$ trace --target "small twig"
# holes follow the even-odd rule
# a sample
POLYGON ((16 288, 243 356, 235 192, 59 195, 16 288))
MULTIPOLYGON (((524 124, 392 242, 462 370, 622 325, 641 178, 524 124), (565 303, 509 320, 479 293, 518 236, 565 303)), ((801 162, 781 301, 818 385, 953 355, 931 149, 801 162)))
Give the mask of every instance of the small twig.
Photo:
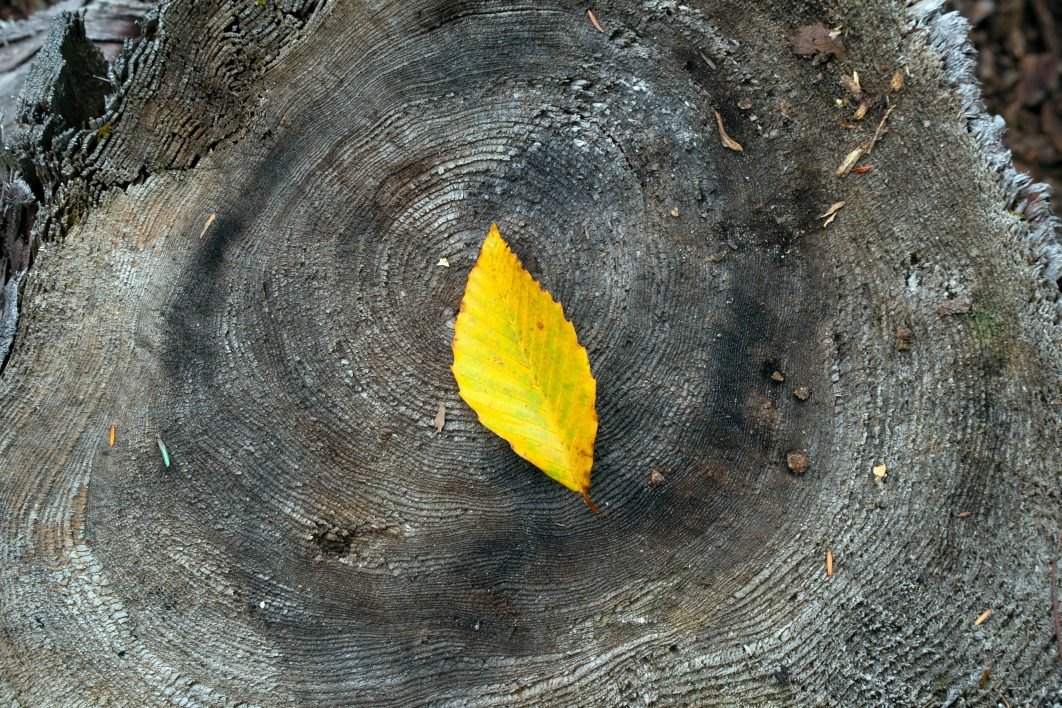
POLYGON ((880 139, 886 122, 896 106, 893 103, 886 111, 878 125, 873 137, 868 145, 864 156, 870 154, 873 148, 880 139))

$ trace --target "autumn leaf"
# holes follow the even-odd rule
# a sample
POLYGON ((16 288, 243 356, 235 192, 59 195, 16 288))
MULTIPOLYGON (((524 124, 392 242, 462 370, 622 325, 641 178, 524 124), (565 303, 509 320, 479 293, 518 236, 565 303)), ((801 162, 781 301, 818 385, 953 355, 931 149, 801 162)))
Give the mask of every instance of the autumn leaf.
POLYGON ((530 276, 493 224, 471 271, 455 325, 453 370, 461 396, 476 413, 483 424, 511 444, 513 450, 564 486, 581 494, 593 512, 597 511, 588 494, 598 418, 595 409, 596 382, 591 372, 586 351, 578 342, 573 325, 565 319, 562 307, 530 276))

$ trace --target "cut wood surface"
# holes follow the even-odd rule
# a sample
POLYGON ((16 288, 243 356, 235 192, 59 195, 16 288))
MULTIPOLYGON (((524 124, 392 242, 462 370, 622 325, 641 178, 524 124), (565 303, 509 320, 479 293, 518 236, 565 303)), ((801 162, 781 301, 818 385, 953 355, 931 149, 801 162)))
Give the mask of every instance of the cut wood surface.
POLYGON ((12 146, 36 203, 31 267, 20 286, 18 327, 0 379, 0 703, 7 705, 460 704, 676 705, 1045 704, 1062 701, 1062 675, 1049 599, 1061 517, 1062 367, 1059 291, 1062 257, 1041 190, 1015 174, 998 143, 999 123, 981 114, 961 23, 934 3, 620 0, 591 8, 579 2, 172 0, 145 20, 142 34, 102 77, 72 59, 90 56, 80 21, 64 15, 30 73, 12 146), (600 514, 515 455, 460 399, 450 368, 453 325, 469 270, 492 221, 573 323, 598 383, 593 492, 600 514), (788 37, 816 21, 841 31, 844 58, 795 55, 788 37), (839 80, 856 72, 869 108, 855 121, 860 101, 839 80), (844 178, 836 169, 859 147, 867 153, 844 178), (970 303, 966 312, 940 313, 947 301, 970 303), (724 146, 719 125, 743 151, 724 146))

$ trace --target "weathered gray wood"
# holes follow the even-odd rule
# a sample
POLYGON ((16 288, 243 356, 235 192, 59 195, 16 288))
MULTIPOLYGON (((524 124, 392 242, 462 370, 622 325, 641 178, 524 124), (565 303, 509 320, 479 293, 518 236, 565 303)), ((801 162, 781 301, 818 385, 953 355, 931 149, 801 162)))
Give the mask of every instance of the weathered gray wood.
POLYGON ((15 140, 42 202, 34 228, 41 249, 26 282, 19 331, 0 384, 0 702, 7 704, 680 704, 1058 704, 1062 683, 1048 595, 1060 524, 1061 366, 1058 240, 1038 187, 1014 175, 971 85, 961 26, 930 1, 909 6, 878 0, 829 4, 653 0, 594 7, 605 32, 595 30, 582 4, 417 0, 365 3, 173 2, 147 21, 145 37, 117 61, 102 112, 43 141, 39 127, 58 114, 43 108, 15 140), (492 220, 574 321, 598 379, 600 428, 592 483, 600 515, 512 454, 459 399, 449 368, 452 323, 468 270, 492 220), (867 95, 887 94, 893 107, 864 174, 834 176, 845 155, 876 132, 884 107, 855 123, 838 78, 856 70, 867 95), (821 66, 793 54, 786 37, 814 20, 845 28, 845 59, 821 66), (786 470, 786 453, 801 450, 810 462, 801 476, 786 470), (722 148, 713 109, 743 152, 722 148), (940 315, 945 300, 971 300, 966 314, 940 315), (847 202, 827 228, 817 216, 838 200, 847 202), (432 435, 439 403, 448 408, 444 432, 432 435), (886 88, 896 68, 905 70, 902 92, 886 88))
POLYGON ((27 71, 45 39, 52 22, 61 14, 79 11, 83 14, 87 37, 109 60, 120 54, 125 40, 138 36, 140 19, 157 3, 144 0, 64 0, 18 21, 0 21, 0 114, 4 130, 8 131, 16 125, 16 99, 25 81, 27 71))

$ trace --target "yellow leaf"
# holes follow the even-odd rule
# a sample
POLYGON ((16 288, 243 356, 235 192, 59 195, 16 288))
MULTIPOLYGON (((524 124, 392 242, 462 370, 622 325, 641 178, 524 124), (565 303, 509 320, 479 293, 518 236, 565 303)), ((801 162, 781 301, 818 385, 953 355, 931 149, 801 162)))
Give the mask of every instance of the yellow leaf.
POLYGON ((571 490, 581 493, 593 512, 597 511, 588 494, 598 418, 595 409, 596 382, 591 372, 586 351, 578 342, 573 325, 565 319, 561 306, 531 277, 503 239, 493 224, 471 271, 455 325, 453 370, 461 396, 477 414, 482 424, 510 443, 516 453, 571 490))

